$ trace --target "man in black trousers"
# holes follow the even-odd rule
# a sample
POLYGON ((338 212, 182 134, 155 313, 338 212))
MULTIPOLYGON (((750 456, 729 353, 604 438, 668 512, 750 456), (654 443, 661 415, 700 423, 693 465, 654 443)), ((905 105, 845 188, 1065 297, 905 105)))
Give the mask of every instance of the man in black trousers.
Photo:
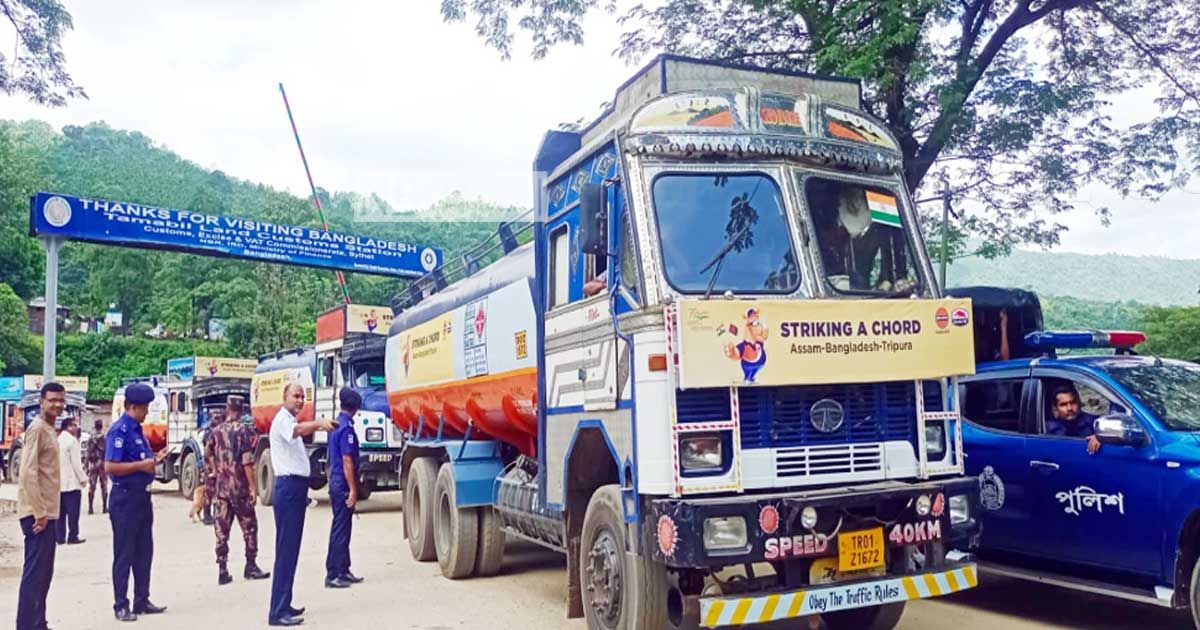
POLYGON ((60 465, 58 444, 54 427, 57 418, 65 406, 65 389, 61 384, 50 382, 42 386, 40 394, 40 417, 33 420, 24 432, 19 479, 17 514, 24 537, 24 565, 19 591, 16 624, 17 630, 41 630, 47 627, 46 614, 46 599, 53 575, 56 547, 55 532, 60 506, 60 465))

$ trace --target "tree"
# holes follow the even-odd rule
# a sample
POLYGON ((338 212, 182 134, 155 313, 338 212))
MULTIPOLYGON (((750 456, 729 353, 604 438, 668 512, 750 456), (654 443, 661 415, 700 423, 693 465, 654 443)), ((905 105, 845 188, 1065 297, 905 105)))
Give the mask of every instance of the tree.
POLYGON ((69 98, 87 98, 83 88, 75 84, 66 69, 66 60, 61 48, 61 39, 65 32, 73 28, 72 18, 68 11, 56 0, 0 0, 0 14, 13 26, 16 46, 11 60, 0 50, 0 92, 10 95, 22 93, 39 105, 64 106, 69 98))
POLYGON ((0 370, 7 374, 21 374, 34 363, 37 354, 31 342, 29 328, 29 320, 25 302, 6 284, 0 283, 0 370))
MULTIPOLYGON (((886 122, 899 141, 904 160, 904 177, 910 189, 932 191, 931 179, 949 178, 956 206, 968 208, 958 221, 961 228, 986 242, 985 254, 1002 254, 1019 242, 1052 246, 1066 227, 1051 221, 1054 215, 1076 207, 1075 195, 1087 184, 1102 183, 1122 193, 1154 198, 1184 183, 1200 164, 1200 77, 1193 70, 1200 61, 1200 14, 1191 0, 1131 0, 1121 3, 1098 0, 665 0, 657 9, 636 5, 619 20, 627 28, 616 52, 629 62, 661 50, 775 68, 853 76, 863 81, 865 108, 886 122), (1138 121, 1116 124, 1112 98, 1124 98, 1138 121), (1146 86, 1157 86, 1154 102, 1144 102, 1146 86)), ((533 57, 543 58, 554 45, 583 43, 582 19, 592 10, 615 10, 615 0, 442 0, 442 14, 448 22, 474 18, 476 31, 505 57, 511 56, 517 30, 531 35, 533 57)), ((1107 222, 1108 209, 1097 208, 1100 219, 1107 222)))
POLYGON ((1200 362, 1200 307, 1160 307, 1150 309, 1145 312, 1142 323, 1147 336, 1147 342, 1138 349, 1144 353, 1200 362))

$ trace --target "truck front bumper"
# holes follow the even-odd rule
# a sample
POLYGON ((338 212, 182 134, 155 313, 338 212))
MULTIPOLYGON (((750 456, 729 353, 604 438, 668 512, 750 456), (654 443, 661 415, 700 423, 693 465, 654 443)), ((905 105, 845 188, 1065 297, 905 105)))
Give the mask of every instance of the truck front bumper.
POLYGON ((764 623, 803 616, 939 596, 973 588, 977 583, 976 564, 962 563, 950 567, 912 575, 894 576, 819 586, 810 589, 740 596, 699 598, 700 619, 702 627, 712 628, 756 623, 764 623))
POLYGON ((364 480, 370 479, 374 481, 377 488, 399 487, 399 472, 398 467, 400 460, 400 449, 360 449, 359 466, 359 477, 364 480))

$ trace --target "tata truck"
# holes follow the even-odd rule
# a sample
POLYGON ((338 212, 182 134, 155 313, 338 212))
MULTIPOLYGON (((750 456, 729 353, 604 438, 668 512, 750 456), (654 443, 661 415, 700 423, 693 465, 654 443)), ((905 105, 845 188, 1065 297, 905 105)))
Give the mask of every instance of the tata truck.
POLYGON ((946 550, 978 535, 979 480, 964 474, 956 378, 974 373, 969 300, 945 299, 934 279, 894 138, 882 123, 861 110, 861 86, 854 80, 773 71, 662 55, 618 88, 610 108, 585 129, 547 132, 533 162, 533 220, 502 224, 490 244, 470 251, 461 262, 436 269, 398 295, 385 358, 391 420, 407 434, 400 467, 404 483, 404 534, 416 559, 436 562, 450 580, 497 574, 503 563, 506 537, 528 541, 566 554, 566 616, 583 618, 589 628, 613 630, 734 626, 817 616, 833 630, 893 628, 908 602, 975 587, 975 563, 946 550))
MULTIPOLYGON (((362 407, 355 416, 355 432, 360 444, 359 479, 359 499, 366 500, 374 491, 400 490, 398 465, 402 436, 400 429, 391 423, 385 389, 384 359, 385 343, 393 314, 389 307, 349 304, 326 311, 317 318, 315 345, 267 354, 260 357, 251 384, 251 407, 256 433, 256 476, 260 499, 265 506, 272 503, 274 475, 270 460, 268 435, 272 421, 282 406, 284 385, 300 383, 307 396, 298 418, 302 421, 336 417, 339 411, 338 393, 342 387, 352 387, 363 397, 362 407)), ((328 482, 327 432, 319 431, 305 439, 311 466, 310 487, 317 490, 328 482)))
MULTIPOLYGON (((42 375, 26 375, 21 377, 6 377, 0 380, 3 393, 0 405, 3 409, 3 440, 0 444, 0 451, 3 455, 7 479, 16 483, 19 478, 23 431, 40 415, 40 390, 44 382, 42 375)), ((87 407, 86 398, 89 382, 88 377, 64 376, 54 379, 66 388, 66 406, 60 418, 73 417, 81 426, 81 436, 85 442, 88 435, 82 421, 87 407)))

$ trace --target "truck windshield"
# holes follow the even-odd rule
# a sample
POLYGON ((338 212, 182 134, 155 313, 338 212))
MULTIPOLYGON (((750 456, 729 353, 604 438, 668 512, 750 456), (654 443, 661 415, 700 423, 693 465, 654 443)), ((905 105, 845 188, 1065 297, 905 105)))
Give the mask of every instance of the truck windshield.
POLYGON ((808 210, 816 233, 826 280, 833 289, 842 293, 870 295, 908 295, 919 289, 919 277, 902 221, 898 198, 886 189, 818 177, 808 177, 803 183, 808 210))
POLYGON ((1134 394, 1171 430, 1190 431, 1200 431, 1200 365, 1179 363, 1155 366, 1149 365, 1111 368, 1109 374, 1134 394))
POLYGON ((376 361, 367 361, 354 364, 352 386, 357 388, 376 387, 380 387, 384 386, 386 381, 384 364, 382 360, 376 361))
POLYGON ((800 283, 800 275, 778 185, 767 175, 755 173, 737 174, 667 174, 657 177, 653 184, 653 199, 659 230, 667 279, 676 290, 686 293, 706 293, 716 273, 712 289, 717 292, 784 293, 796 290, 800 283))

